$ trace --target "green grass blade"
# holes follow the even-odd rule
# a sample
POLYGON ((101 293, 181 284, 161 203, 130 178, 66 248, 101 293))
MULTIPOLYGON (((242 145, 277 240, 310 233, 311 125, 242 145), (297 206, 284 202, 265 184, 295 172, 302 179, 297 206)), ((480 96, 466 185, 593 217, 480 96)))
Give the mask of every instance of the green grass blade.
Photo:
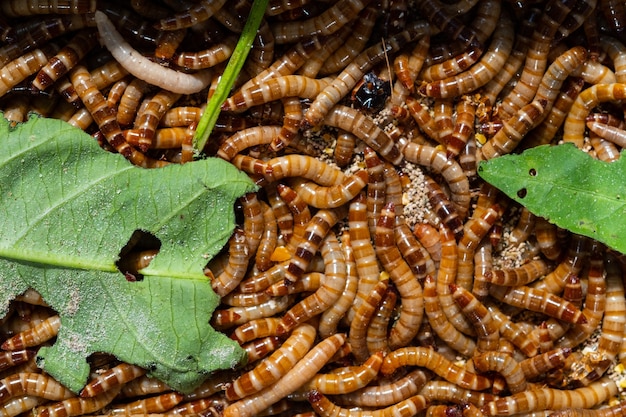
POLYGON ((254 0, 250 13, 234 51, 228 62, 214 93, 209 100, 206 108, 200 120, 194 136, 193 143, 194 149, 197 155, 203 150, 214 127, 220 112, 221 106, 226 99, 233 85, 241 70, 250 50, 268 4, 269 0, 254 0))

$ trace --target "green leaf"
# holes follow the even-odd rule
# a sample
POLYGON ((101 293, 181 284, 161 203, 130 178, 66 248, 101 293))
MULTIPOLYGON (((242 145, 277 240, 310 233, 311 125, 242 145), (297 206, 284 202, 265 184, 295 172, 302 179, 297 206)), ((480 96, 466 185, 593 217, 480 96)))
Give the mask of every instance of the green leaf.
POLYGON ((193 146, 196 152, 200 153, 204 148, 219 116, 221 106, 226 99, 240 72, 248 55, 268 4, 270 0, 254 0, 249 15, 237 44, 233 52, 213 94, 209 100, 206 108, 199 122, 194 135, 193 146))
POLYGON ((481 177, 530 210, 534 214, 545 218, 562 228, 593 238, 622 253, 626 253, 626 182, 626 161, 624 157, 612 163, 607 163, 594 159, 570 143, 556 146, 545 145, 530 149, 519 155, 509 155, 481 162, 478 171, 481 177))
POLYGON ((13 128, 0 116, 0 136, 3 151, 0 157, 0 273, 0 315, 6 314, 9 302, 29 287, 36 289, 61 316, 61 328, 54 346, 40 349, 39 360, 45 370, 73 391, 79 391, 84 385, 90 372, 85 357, 94 352, 109 352, 121 360, 147 368, 150 374, 182 392, 193 390, 214 370, 235 367, 245 356, 237 344, 210 327, 209 320, 219 300, 203 273, 203 267, 226 243, 234 227, 234 200, 255 187, 248 177, 229 164, 215 158, 150 170, 133 166, 121 156, 103 151, 89 135, 59 120, 34 118, 13 128), (141 271, 144 279, 129 283, 115 265, 121 250, 136 230, 148 231, 161 241, 160 251, 151 264, 141 271))

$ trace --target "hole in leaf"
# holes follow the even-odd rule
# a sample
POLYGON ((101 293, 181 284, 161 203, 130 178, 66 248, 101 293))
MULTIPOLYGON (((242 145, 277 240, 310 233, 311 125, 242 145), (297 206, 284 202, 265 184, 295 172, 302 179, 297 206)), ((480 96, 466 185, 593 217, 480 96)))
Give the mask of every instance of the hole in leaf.
POLYGON ((527 193, 527 189, 525 188, 523 188, 517 191, 517 196, 522 199, 526 197, 527 193))
POLYGON ((148 266, 161 247, 161 242, 156 236, 149 232, 142 230, 135 230, 128 241, 120 251, 116 265, 119 271, 124 275, 127 280, 132 282, 136 281, 140 281, 144 278, 138 271, 148 266))
POLYGON ((537 175, 537 172, 535 168, 531 168, 529 171, 529 175, 534 177, 535 176, 537 175))

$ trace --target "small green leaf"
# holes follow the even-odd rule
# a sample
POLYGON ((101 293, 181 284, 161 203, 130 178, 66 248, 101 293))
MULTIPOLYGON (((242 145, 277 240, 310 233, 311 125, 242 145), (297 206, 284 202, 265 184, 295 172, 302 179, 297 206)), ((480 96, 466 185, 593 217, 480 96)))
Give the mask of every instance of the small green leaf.
POLYGON ((229 164, 215 158, 150 170, 133 166, 121 156, 103 151, 89 135, 59 120, 34 118, 13 128, 0 116, 0 139, 4 148, 0 158, 0 277, 0 316, 5 314, 11 300, 29 287, 36 289, 61 316, 61 328, 54 346, 39 350, 39 360, 45 370, 73 391, 81 390, 90 372, 85 357, 94 352, 109 352, 121 360, 147 368, 150 375, 161 379, 177 390, 187 392, 194 389, 214 370, 235 367, 245 356, 238 345, 210 327, 209 320, 219 300, 203 273, 203 267, 226 243, 234 227, 234 200, 255 187, 248 177, 229 164), (161 241, 160 251, 151 264, 141 271, 144 280, 130 283, 115 267, 121 249, 136 230, 149 232, 161 241))
POLYGON ((626 253, 626 182, 626 161, 623 157, 612 163, 607 163, 594 159, 571 144, 554 146, 545 145, 530 149, 519 155, 508 155, 481 162, 478 171, 481 177, 530 210, 534 214, 545 218, 557 225, 572 232, 593 238, 622 253, 626 253))
POLYGON ((220 108, 226 99, 240 72, 248 55, 268 4, 270 0, 254 0, 251 9, 250 13, 242 31, 242 33, 214 92, 207 104, 205 111, 201 117, 194 135, 193 144, 194 149, 198 153, 202 152, 214 127, 220 112, 220 108))

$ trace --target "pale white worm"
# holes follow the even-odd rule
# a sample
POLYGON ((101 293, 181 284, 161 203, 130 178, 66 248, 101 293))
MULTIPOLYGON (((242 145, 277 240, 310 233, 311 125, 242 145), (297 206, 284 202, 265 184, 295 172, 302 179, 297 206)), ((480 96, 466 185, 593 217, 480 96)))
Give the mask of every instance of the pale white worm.
POLYGON ((186 94, 195 94, 208 86, 212 78, 212 70, 205 70, 192 74, 188 74, 168 68, 150 60, 134 49, 123 38, 104 12, 96 11, 95 18, 101 41, 117 61, 131 74, 151 84, 175 93, 186 94))

